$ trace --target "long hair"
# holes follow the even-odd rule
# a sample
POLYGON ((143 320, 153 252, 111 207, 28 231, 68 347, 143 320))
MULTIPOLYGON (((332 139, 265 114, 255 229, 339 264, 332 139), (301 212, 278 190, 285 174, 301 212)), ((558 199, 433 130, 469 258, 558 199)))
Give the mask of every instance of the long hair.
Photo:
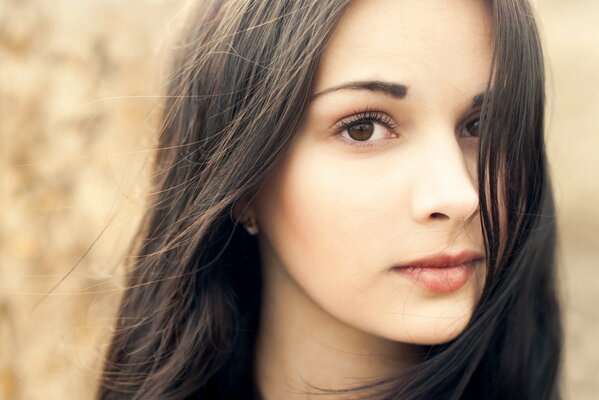
MULTIPOLYGON (((153 188, 140 229, 131 245, 127 280, 97 393, 97 399, 259 399, 253 369, 255 340, 261 299, 261 264, 255 236, 248 235, 233 218, 233 210, 256 194, 283 155, 306 109, 320 54, 349 1, 292 0, 270 1, 247 0, 229 1, 203 1, 191 16, 174 59, 154 163, 153 188)), ((544 143, 544 69, 541 45, 532 12, 526 0, 487 0, 493 23, 493 63, 482 111, 478 173, 480 211, 488 270, 485 286, 467 328, 451 342, 430 346, 422 363, 364 386, 335 392, 340 393, 369 389, 368 399, 560 399, 560 376, 563 338, 556 278, 556 217, 544 143)))

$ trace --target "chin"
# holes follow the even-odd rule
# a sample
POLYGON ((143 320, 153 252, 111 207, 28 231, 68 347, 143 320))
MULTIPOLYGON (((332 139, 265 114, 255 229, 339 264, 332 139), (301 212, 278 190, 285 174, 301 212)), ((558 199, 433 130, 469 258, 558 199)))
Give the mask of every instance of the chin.
POLYGON ((437 345, 452 341, 465 331, 473 314, 473 309, 464 305, 457 307, 450 306, 429 308, 423 308, 407 309, 401 313, 388 314, 376 321, 370 320, 378 326, 361 325, 373 335, 374 334, 396 342, 418 345, 437 345))
POLYGON ((432 318, 405 317, 403 334, 396 336, 396 340, 407 343, 419 345, 436 345, 450 342, 456 338, 465 330, 470 318, 470 314, 461 317, 449 318, 440 316, 438 319, 432 318))

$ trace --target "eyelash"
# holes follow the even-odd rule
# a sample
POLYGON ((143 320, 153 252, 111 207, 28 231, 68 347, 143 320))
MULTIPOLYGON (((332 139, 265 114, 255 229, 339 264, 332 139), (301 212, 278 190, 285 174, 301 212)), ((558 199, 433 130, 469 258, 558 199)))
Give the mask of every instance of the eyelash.
MULTIPOLYGON (((356 113, 347 119, 339 122, 336 126, 336 134, 338 135, 355 125, 366 122, 370 122, 377 123, 384 126, 387 129, 395 132, 397 125, 386 113, 376 109, 368 109, 356 113)), ((342 137, 341 140, 351 146, 360 147, 368 147, 377 146, 377 142, 367 141, 358 141, 342 137)))

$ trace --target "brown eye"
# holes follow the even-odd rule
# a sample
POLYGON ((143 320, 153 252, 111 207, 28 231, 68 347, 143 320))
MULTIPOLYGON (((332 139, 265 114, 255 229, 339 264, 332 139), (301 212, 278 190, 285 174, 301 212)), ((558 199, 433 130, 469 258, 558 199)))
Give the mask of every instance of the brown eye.
POLYGON ((368 110, 354 115, 344 121, 340 121, 336 127, 336 135, 343 143, 352 146, 374 146, 383 145, 384 139, 397 138, 398 134, 395 132, 397 125, 386 113, 375 110, 368 110))
POLYGON ((374 123, 369 121, 365 122, 361 122, 351 126, 347 128, 347 132, 352 139, 359 141, 363 141, 367 140, 371 137, 374 132, 374 123))
POLYGON ((467 132, 469 137, 470 136, 475 137, 479 137, 480 119, 476 118, 464 125, 464 129, 463 130, 467 132))

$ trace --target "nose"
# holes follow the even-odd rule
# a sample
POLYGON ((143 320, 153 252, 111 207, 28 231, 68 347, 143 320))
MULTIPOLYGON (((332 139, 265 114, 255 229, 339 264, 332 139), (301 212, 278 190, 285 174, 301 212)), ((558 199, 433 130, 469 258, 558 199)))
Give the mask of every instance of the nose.
POLYGON ((420 224, 428 224, 435 220, 440 221, 444 220, 457 228, 476 213, 479 207, 476 172, 477 154, 475 150, 463 151, 454 135, 438 136, 423 145, 425 150, 420 158, 419 173, 416 177, 412 201, 412 218, 420 224))

